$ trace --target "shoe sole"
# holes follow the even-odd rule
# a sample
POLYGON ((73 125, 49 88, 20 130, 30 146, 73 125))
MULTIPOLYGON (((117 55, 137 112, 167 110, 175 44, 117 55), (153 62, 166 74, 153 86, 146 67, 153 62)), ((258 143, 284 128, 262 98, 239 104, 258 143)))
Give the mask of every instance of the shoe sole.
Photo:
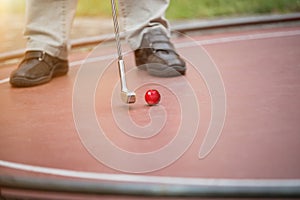
POLYGON ((168 66, 158 63, 146 63, 148 64, 137 65, 137 68, 148 72, 150 75, 160 77, 173 77, 178 76, 185 75, 186 69, 186 67, 180 66, 171 66, 173 67, 168 66))

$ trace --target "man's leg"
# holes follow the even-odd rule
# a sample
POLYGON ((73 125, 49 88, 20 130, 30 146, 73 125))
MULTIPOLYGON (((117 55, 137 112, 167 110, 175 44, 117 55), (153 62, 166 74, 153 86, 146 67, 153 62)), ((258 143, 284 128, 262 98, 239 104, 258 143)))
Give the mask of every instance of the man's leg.
POLYGON ((13 86, 20 87, 32 86, 41 84, 50 81, 53 77, 66 74, 68 70, 68 63, 67 59, 70 46, 68 42, 72 23, 76 10, 77 0, 54 0, 56 1, 48 0, 27 0, 26 5, 26 23, 24 35, 27 39, 27 44, 25 56, 23 60, 20 64, 17 70, 13 71, 11 75, 10 82, 13 86))
POLYGON ((165 12, 169 5, 169 0, 157 0, 153 1, 143 0, 120 0, 119 3, 124 22, 126 35, 127 40, 133 50, 135 50, 136 63, 140 69, 147 70, 151 75, 164 77, 181 75, 185 74, 186 68, 185 63, 176 52, 176 51, 173 45, 169 40, 170 33, 168 21, 164 18, 165 12))

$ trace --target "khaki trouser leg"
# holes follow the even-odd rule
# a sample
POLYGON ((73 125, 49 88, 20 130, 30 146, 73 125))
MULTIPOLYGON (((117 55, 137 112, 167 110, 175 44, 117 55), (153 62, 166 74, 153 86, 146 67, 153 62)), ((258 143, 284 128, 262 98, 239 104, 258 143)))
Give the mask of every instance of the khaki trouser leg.
POLYGON ((77 0, 27 0, 26 5, 26 25, 24 35, 28 38, 27 46, 26 50, 40 50, 44 51, 53 56, 58 57, 62 59, 67 59, 68 53, 69 47, 70 49, 69 39, 72 23, 75 13, 77 4, 77 0))
POLYGON ((169 0, 119 0, 120 11, 123 17, 124 22, 124 26, 127 40, 133 50, 138 49, 142 40, 143 34, 150 29, 154 29, 159 28, 166 32, 167 35, 169 35, 169 25, 168 21, 164 18, 165 12, 169 5, 169 0))
MULTIPOLYGON (((67 59, 68 51, 70 47, 69 38, 72 24, 76 10, 77 0, 27 0, 26 15, 27 20, 24 34, 28 40, 26 50, 41 50, 46 52, 53 56, 63 59, 67 59)), ((154 29, 159 28, 166 32, 169 36, 169 26, 168 22, 164 17, 165 12, 169 4, 169 0, 119 0, 120 11, 123 16, 125 31, 127 40, 133 50, 137 49, 140 45, 144 33, 150 29, 154 29)))

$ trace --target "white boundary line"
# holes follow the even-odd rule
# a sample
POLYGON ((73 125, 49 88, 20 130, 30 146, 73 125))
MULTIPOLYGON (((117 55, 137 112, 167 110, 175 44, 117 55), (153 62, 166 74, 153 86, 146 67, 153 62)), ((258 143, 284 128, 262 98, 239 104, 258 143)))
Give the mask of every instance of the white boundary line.
POLYGON ((10 78, 7 78, 0 80, 0 84, 6 83, 9 82, 10 78))
MULTIPOLYGON (((251 40, 266 39, 268 39, 280 37, 286 37, 300 35, 300 30, 296 30, 292 31, 282 31, 265 33, 251 34, 237 36, 225 37, 213 39, 203 40, 196 41, 196 45, 208 45, 217 44, 234 42, 251 40)), ((187 43, 178 43, 177 45, 175 44, 178 48, 190 47, 195 43, 189 42, 185 42, 187 43)))
MULTIPOLYGON (((196 45, 209 45, 216 44, 233 42, 242 41, 252 40, 263 39, 267 39, 281 37, 295 36, 300 35, 300 30, 295 30, 293 31, 282 31, 265 33, 251 34, 243 35, 239 36, 225 37, 213 39, 194 41, 196 42, 188 42, 175 44, 176 48, 181 48, 192 47, 196 45)), ((85 60, 75 61, 70 63, 70 67, 74 67, 75 66, 80 65, 84 62, 92 63, 113 58, 115 58, 115 54, 111 54, 111 55, 102 56, 95 58, 88 58, 90 59, 83 61, 85 60)), ((0 84, 6 83, 9 82, 9 78, 5 78, 5 79, 0 80, 0 84)))
POLYGON ((192 178, 175 177, 157 176, 136 175, 122 174, 116 174, 100 173, 77 171, 43 167, 23 164, 1 160, 0 161, 0 167, 4 167, 19 170, 36 173, 40 173, 44 174, 76 178, 97 180, 104 181, 124 182, 137 183, 146 183, 163 184, 180 185, 203 186, 209 186, 248 187, 300 187, 300 179, 214 179, 192 178))

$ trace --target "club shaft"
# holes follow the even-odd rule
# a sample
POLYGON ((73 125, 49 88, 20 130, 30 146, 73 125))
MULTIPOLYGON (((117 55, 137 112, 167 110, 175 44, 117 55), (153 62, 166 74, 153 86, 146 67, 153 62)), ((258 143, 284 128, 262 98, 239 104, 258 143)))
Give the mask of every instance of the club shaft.
POLYGON ((128 90, 127 87, 125 73, 125 67, 123 59, 121 46, 120 41, 119 27, 116 9, 116 4, 115 0, 111 0, 112 12, 114 27, 115 36, 117 49, 118 57, 118 63, 119 73, 121 85, 121 98, 125 103, 130 104, 135 103, 136 99, 136 95, 135 93, 128 90))
POLYGON ((111 0, 112 9, 112 13, 114 26, 115 37, 117 49, 118 57, 118 63, 119 73, 121 84, 121 89, 122 91, 126 91, 129 89, 127 89, 125 73, 125 68, 123 59, 122 54, 122 50, 120 42, 119 30, 119 26, 118 21, 116 9, 116 4, 115 0, 111 0))
POLYGON ((125 71, 124 62, 121 58, 121 60, 118 60, 119 75, 120 77, 121 87, 121 91, 127 92, 128 90, 126 84, 125 71))
POLYGON ((116 4, 115 0, 111 0, 112 9, 112 13, 114 26, 115 37, 116 41, 118 57, 118 60, 122 60, 123 59, 122 56, 122 50, 120 42, 119 25, 117 15, 116 8, 116 4))

